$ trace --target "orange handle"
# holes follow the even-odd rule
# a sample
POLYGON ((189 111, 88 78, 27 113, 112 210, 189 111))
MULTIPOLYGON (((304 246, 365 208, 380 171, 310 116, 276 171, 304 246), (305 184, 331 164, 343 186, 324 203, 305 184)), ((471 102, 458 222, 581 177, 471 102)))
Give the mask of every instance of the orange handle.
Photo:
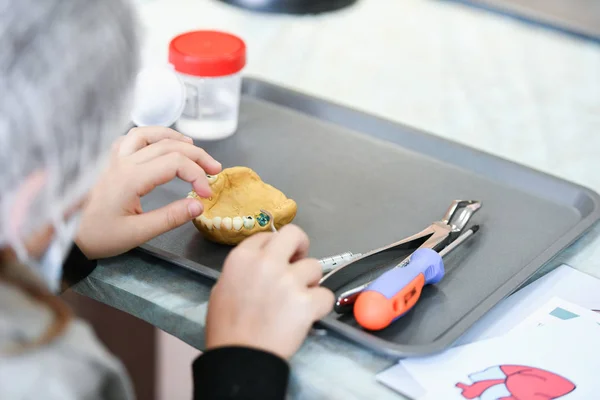
POLYGON ((379 292, 370 290, 364 291, 358 296, 353 309, 355 318, 360 325, 366 329, 373 330, 380 330, 386 327, 392 322, 410 310, 416 303, 420 297, 423 288, 425 284, 425 276, 420 272, 410 283, 405 286, 392 297, 387 298, 379 292))

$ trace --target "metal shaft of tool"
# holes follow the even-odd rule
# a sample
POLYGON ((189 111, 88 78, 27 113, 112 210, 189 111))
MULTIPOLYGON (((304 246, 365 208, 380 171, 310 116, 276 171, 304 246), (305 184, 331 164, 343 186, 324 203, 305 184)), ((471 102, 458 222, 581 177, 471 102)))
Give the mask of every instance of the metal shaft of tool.
MULTIPOLYGON (((362 253, 343 252, 343 253, 319 259, 324 273, 326 273, 347 263, 358 257, 362 256, 362 253)), ((479 229, 479 225, 476 225, 462 235, 439 252, 439 254, 442 258, 451 252, 479 229)), ((405 267, 410 261, 409 257, 397 266, 398 268, 405 267)))
MULTIPOLYGON (((467 240, 471 236, 478 231, 479 227, 480 226, 476 225, 466 231, 456 239, 439 252, 440 257, 443 257, 447 255, 467 240)), ((371 281, 342 293, 338 298, 337 303, 339 305, 348 306, 354 303, 359 294, 371 283, 371 281)), ((410 261, 410 256, 408 258, 393 268, 401 268, 406 266, 410 261)))
MULTIPOLYGON (((319 259, 319 263, 321 264, 323 273, 327 273, 336 268, 347 263, 360 256, 360 253, 345 252, 342 253, 326 257, 319 259)), ((265 210, 259 210, 270 218, 270 224, 272 232, 277 232, 274 219, 271 213, 265 210)))
POLYGON ((463 243, 470 237, 474 234, 479 230, 479 225, 475 225, 465 232, 439 252, 440 257, 444 258, 443 257, 447 255, 463 243))
POLYGON ((334 255, 326 257, 319 259, 319 263, 321 264, 323 273, 328 273, 333 270, 361 256, 363 254, 359 253, 346 252, 334 255))

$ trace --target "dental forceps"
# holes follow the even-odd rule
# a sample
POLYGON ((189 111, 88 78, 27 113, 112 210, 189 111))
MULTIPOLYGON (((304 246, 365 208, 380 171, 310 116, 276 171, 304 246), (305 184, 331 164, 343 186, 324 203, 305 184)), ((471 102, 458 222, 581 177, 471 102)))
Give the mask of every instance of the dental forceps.
MULTIPOLYGON (((361 255, 346 264, 335 269, 323 276, 319 283, 335 292, 339 290, 359 277, 376 269, 386 270, 380 267, 389 269, 405 267, 410 261, 410 254, 402 258, 400 262, 397 253, 413 252, 418 249, 426 248, 439 252, 460 236, 472 217, 481 208, 481 202, 472 200, 455 200, 451 204, 442 219, 434 222, 419 233, 392 244, 361 255), (390 263, 390 256, 394 259, 390 263)), ((356 300, 360 294, 373 280, 344 291, 338 298, 334 308, 337 313, 344 313, 351 311, 356 300)))

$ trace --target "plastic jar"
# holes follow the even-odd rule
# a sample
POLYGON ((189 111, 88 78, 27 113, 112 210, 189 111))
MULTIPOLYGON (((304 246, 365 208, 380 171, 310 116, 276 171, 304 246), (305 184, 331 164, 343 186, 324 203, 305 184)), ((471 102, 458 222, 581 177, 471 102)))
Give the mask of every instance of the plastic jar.
POLYGON ((237 131, 242 78, 242 71, 246 63, 246 47, 243 40, 228 33, 204 30, 184 33, 172 39, 169 48, 169 61, 185 86, 185 105, 182 113, 176 124, 176 130, 195 139, 204 140, 217 140, 231 136, 237 131))

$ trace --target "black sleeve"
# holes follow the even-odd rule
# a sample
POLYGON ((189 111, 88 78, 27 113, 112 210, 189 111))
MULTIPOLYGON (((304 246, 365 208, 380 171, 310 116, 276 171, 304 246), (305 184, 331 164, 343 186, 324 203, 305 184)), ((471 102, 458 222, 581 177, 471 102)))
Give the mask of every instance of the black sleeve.
POLYGON ((224 347, 207 351, 196 359, 193 364, 194 400, 233 399, 241 399, 280 400, 285 399, 287 388, 289 372, 289 365, 285 360, 271 353, 244 347, 224 347))
POLYGON ((68 287, 72 286, 89 275, 95 268, 97 264, 97 260, 89 260, 74 243, 63 265, 62 290, 66 290, 68 287))

